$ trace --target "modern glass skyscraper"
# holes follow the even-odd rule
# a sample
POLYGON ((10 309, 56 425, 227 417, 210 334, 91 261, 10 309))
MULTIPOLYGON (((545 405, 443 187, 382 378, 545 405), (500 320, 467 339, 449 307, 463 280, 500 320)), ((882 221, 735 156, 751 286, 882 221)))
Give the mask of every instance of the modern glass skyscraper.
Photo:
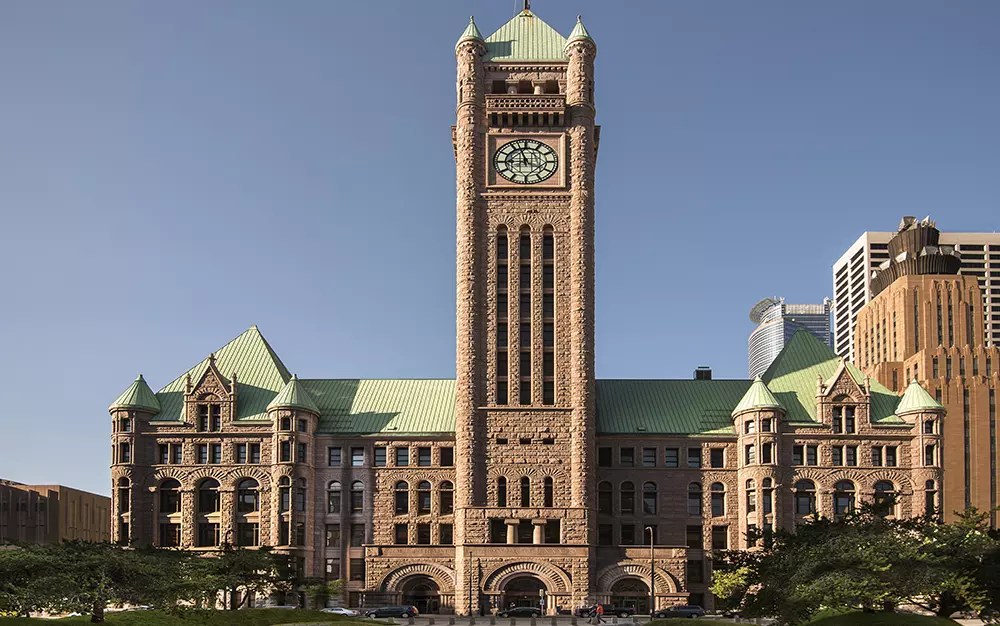
POLYGON ((831 302, 826 298, 822 304, 785 304, 783 299, 764 298, 750 310, 750 318, 758 327, 751 332, 748 342, 748 371, 751 379, 764 373, 796 331, 800 329, 805 329, 826 344, 831 345, 830 322, 831 302))

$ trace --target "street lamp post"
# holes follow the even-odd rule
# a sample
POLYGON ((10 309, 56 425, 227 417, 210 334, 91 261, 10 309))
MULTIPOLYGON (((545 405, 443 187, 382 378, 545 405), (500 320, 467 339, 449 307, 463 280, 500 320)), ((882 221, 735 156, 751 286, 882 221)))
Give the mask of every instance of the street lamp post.
POLYGON ((655 609, 655 565, 654 542, 654 534, 652 526, 645 526, 646 530, 649 532, 650 542, 650 560, 651 564, 650 585, 650 601, 649 607, 651 619, 655 609))

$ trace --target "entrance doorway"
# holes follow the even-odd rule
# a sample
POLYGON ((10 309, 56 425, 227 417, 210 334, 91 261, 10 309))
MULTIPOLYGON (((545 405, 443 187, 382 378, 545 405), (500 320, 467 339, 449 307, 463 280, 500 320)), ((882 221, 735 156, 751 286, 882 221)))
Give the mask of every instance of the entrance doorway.
POLYGON ((544 610, 546 608, 543 604, 543 592, 547 591, 545 584, 535 576, 525 575, 513 579, 504 586, 502 604, 502 608, 521 607, 532 607, 544 610))
POLYGON ((436 582, 428 576, 416 575, 405 579, 400 586, 399 590, 402 596, 402 604, 409 604, 417 607, 420 614, 434 614, 440 612, 440 590, 436 582))
POLYGON ((617 607, 634 608, 637 614, 649 614, 649 588, 647 584, 636 578, 625 578, 613 584, 611 591, 611 602, 617 607))

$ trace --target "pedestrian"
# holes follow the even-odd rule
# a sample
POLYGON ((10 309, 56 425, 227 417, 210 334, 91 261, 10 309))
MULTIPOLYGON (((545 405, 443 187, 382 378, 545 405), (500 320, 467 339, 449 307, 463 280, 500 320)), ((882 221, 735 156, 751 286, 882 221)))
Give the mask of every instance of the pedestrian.
POLYGON ((596 609, 596 623, 599 624, 603 623, 602 617, 604 612, 603 606, 598 602, 596 609))

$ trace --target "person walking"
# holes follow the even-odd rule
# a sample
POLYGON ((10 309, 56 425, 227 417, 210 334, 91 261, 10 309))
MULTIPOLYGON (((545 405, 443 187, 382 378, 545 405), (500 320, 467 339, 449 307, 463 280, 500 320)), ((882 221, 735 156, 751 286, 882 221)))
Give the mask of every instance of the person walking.
POLYGON ((603 622, 602 615, 603 617, 604 611, 603 606, 598 602, 595 612, 596 618, 596 624, 602 624, 603 622))

